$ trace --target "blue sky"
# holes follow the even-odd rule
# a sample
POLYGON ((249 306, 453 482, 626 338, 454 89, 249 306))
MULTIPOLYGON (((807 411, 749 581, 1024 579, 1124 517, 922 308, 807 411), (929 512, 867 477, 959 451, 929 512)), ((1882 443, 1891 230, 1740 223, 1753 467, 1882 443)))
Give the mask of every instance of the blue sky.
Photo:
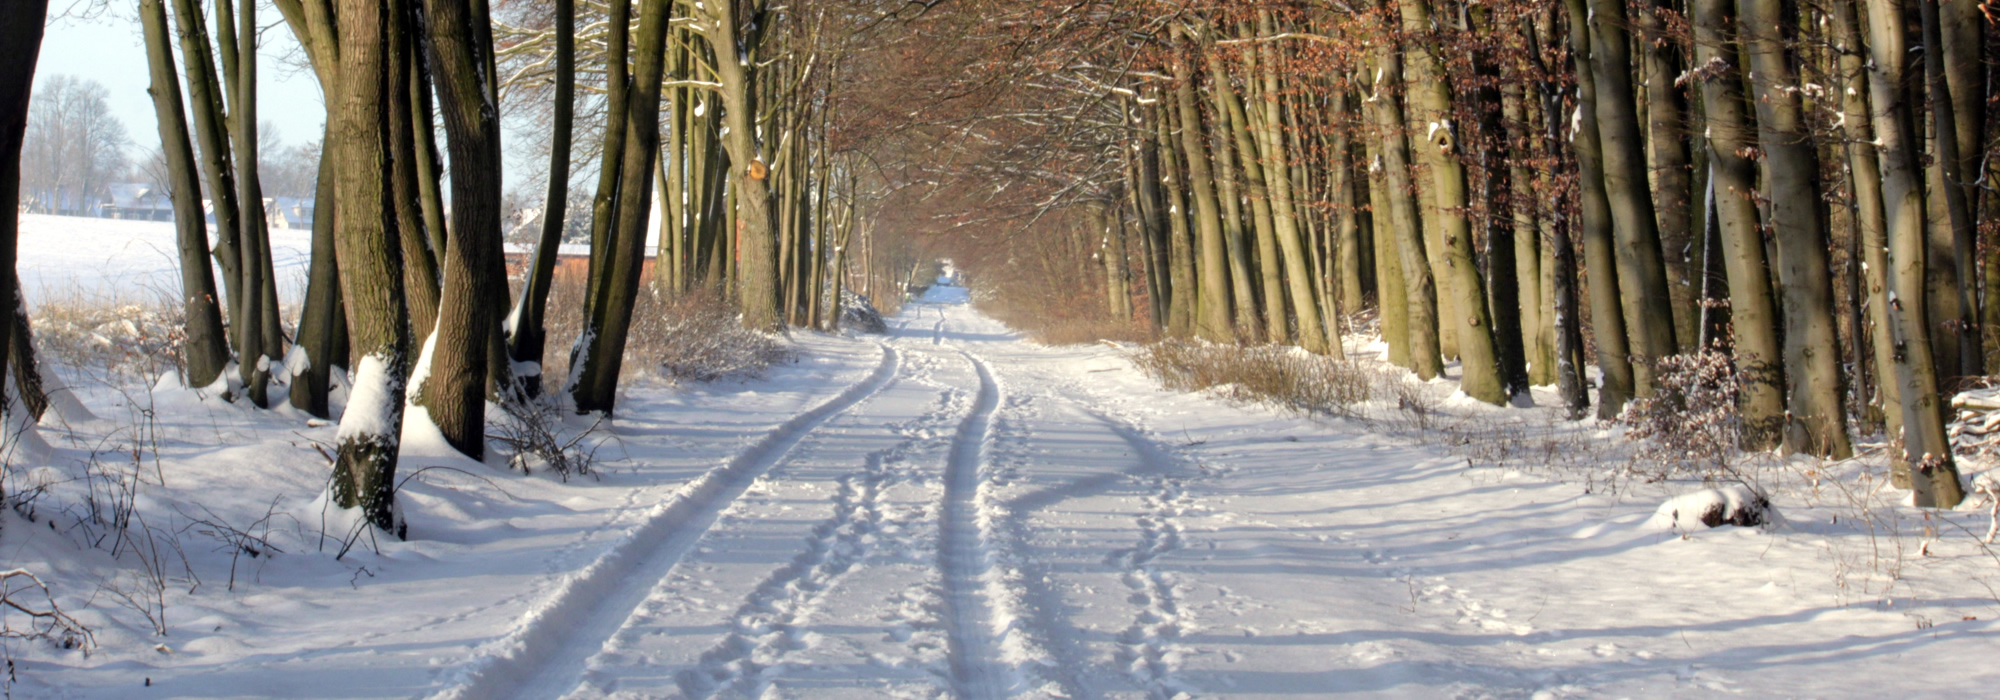
MULTIPOLYGON (((71 6, 64 0, 54 0, 37 68, 38 84, 56 73, 97 81, 107 87, 112 113, 122 122, 135 148, 130 157, 136 160, 159 143, 152 101, 146 90, 149 84, 148 65, 135 3, 115 2, 99 17, 84 19, 62 16, 71 6)), ((319 139, 324 123, 324 107, 316 79, 307 71, 293 68, 290 64, 303 62, 296 41, 276 10, 267 4, 259 12, 258 23, 265 28, 259 52, 259 118, 274 125, 287 146, 319 139)))

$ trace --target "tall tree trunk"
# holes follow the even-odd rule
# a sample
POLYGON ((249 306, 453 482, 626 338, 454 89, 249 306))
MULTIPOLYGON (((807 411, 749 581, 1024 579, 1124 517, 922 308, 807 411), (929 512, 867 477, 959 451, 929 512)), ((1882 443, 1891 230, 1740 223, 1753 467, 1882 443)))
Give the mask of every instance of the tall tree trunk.
POLYGON ((1756 167, 1746 155, 1758 144, 1744 108, 1743 75, 1736 65, 1737 43, 1728 28, 1734 23, 1729 0, 1694 0, 1691 8, 1694 14, 1696 62, 1710 68, 1701 84, 1715 202, 1730 290, 1730 307, 1739 380, 1739 406, 1743 414, 1742 447, 1747 450, 1767 450, 1779 444, 1786 426, 1785 398, 1787 368, 1776 331, 1778 321, 1756 203, 1756 167))
POLYGON ((729 129, 722 143, 730 157, 731 185, 735 190, 737 224, 728 230, 740 243, 736 279, 738 298, 745 327, 760 330, 777 330, 781 325, 775 229, 768 166, 755 124, 757 115, 756 84, 764 0, 751 0, 749 18, 737 17, 736 2, 708 3, 704 33, 712 51, 722 88, 723 114, 729 129))
POLYGON ((1168 209, 1166 213, 1170 241, 1168 246, 1170 291, 1168 333, 1176 337, 1188 337, 1194 333, 1198 295, 1194 262, 1196 248, 1190 228, 1186 198, 1188 179, 1179 163, 1178 150, 1172 139, 1171 110, 1158 106, 1154 107, 1158 153, 1161 157, 1162 183, 1167 194, 1168 209))
POLYGON ((504 282, 490 278, 499 252, 501 156, 497 110, 485 87, 497 79, 485 72, 492 49, 491 21, 469 0, 429 0, 424 3, 428 59, 437 83, 447 137, 452 203, 447 246, 443 253, 443 280, 435 328, 424 347, 412 388, 449 445, 475 460, 483 459, 485 393, 493 320, 491 312, 497 300, 505 298, 504 282))
POLYGON ((290 398, 292 406, 320 418, 332 417, 328 400, 332 366, 348 364, 346 354, 338 349, 338 330, 343 318, 335 238, 335 183, 334 158, 323 156, 320 160, 316 192, 308 286, 294 350, 303 364, 288 359, 287 365, 291 373, 290 398))
MULTIPOLYGON (((253 0, 244 0, 243 11, 238 15, 243 23, 242 40, 237 42, 225 32, 221 48, 234 97, 234 128, 230 131, 234 138, 236 199, 239 205, 238 240, 240 244, 242 281, 232 316, 237 339, 239 371, 249 402, 259 407, 267 407, 270 366, 264 333, 266 266, 269 251, 264 248, 266 221, 257 166, 255 17, 253 0), (240 50, 234 70, 229 69, 228 56, 240 50)), ((217 13, 223 13, 231 0, 219 0, 217 13)), ((217 24, 228 27, 227 16, 217 24)))
MULTIPOLYGON (((1229 318, 1232 305, 1224 226, 1216 192, 1217 181, 1212 171, 1198 106, 1195 102, 1193 76, 1186 57, 1173 61, 1175 98, 1179 114, 1181 153, 1187 162, 1188 196, 1193 200, 1194 218, 1198 248, 1194 267, 1200 283, 1195 306, 1194 329, 1197 336, 1211 341, 1233 343, 1239 338, 1229 318)), ((1185 32, 1177 27, 1176 32, 1184 52, 1195 50, 1185 32)))
MULTIPOLYGON (((1937 341, 1956 343, 1957 366, 1940 365, 1938 369, 1949 387, 1957 382, 1953 378, 1984 375, 1976 285, 1975 226, 1964 183, 1970 182, 1963 172, 1966 160, 1961 153, 1961 130, 1950 74, 1967 72, 1946 52, 1957 47, 1947 43, 1940 22, 1939 0, 1915 0, 1919 5, 1923 35, 1925 70, 1936 156, 1931 159, 1932 181, 1940 184, 1932 196, 1941 196, 1950 236, 1948 257, 1955 282, 1948 293, 1954 295, 1954 317, 1933 319, 1933 324, 1946 327, 1950 335, 1937 341)), ((1955 0, 1953 7, 1971 6, 1970 0, 1955 0)), ((1946 265, 1941 260, 1931 264, 1940 268, 1946 265)), ((1971 86, 1959 86, 1959 93, 1969 90, 1971 86)), ((1977 23, 1977 18, 1955 17, 1977 23)))
POLYGON ((215 74, 215 63, 207 33, 207 21, 203 18, 196 0, 172 0, 183 62, 187 71, 188 93, 194 128, 193 137, 197 147, 215 221, 217 239, 213 253, 222 274, 225 306, 231 311, 232 338, 244 321, 236 317, 242 294, 241 253, 238 248, 239 230, 237 187, 228 144, 226 119, 223 109, 223 90, 215 74))
POLYGON ((1374 241, 1376 272, 1376 295, 1382 338, 1387 348, 1386 360, 1392 365, 1413 369, 1411 358, 1411 334, 1409 326, 1410 296, 1402 270, 1401 244, 1392 224, 1393 205, 1388 194, 1386 159, 1381 153, 1385 148, 1387 139, 1363 139, 1368 163, 1368 191, 1370 206, 1370 232, 1374 241))
POLYGON ((1616 259, 1613 215, 1605 186, 1597 104, 1599 100, 1594 73, 1603 68, 1595 65, 1584 0, 1565 0, 1569 17, 1569 38, 1578 92, 1574 128, 1570 141, 1578 164, 1579 220, 1589 284, 1592 323, 1597 359, 1602 375, 1598 398, 1598 418, 1615 419, 1634 395, 1635 381, 1622 303, 1620 271, 1616 259))
POLYGON ((1926 313, 1926 213, 1916 147, 1919 142, 1913 109, 1904 90, 1908 47, 1903 0, 1867 0, 1869 33, 1869 80, 1873 122, 1883 179, 1882 196, 1889 257, 1885 282, 1892 294, 1887 307, 1898 391, 1901 399, 1903 453, 1911 466, 1915 506, 1953 508, 1964 498, 1945 429, 1926 313))
POLYGON ((330 157, 337 158, 337 248, 348 321, 360 359, 354 378, 354 388, 337 434, 337 454, 331 484, 333 504, 344 509, 358 509, 369 524, 402 537, 403 528, 395 513, 394 486, 400 441, 410 344, 394 213, 389 198, 389 157, 384 121, 401 116, 388 114, 385 105, 386 5, 368 0, 338 0, 339 85, 330 157))
MULTIPOLYGON (((1291 158, 1283 133, 1283 104, 1280 100, 1276 47, 1266 45, 1259 72, 1263 82, 1255 112, 1262 117, 1258 126, 1271 194, 1274 235, 1283 258, 1283 278, 1298 325, 1300 346, 1308 351, 1341 356, 1343 352, 1332 309, 1324 308, 1321 291, 1315 283, 1307 241, 1302 239, 1294 198, 1294 184, 1291 174, 1291 158)), ((1335 165, 1331 170, 1329 187, 1337 191, 1348 189, 1346 143, 1344 131, 1329 156, 1335 165)), ((1260 18, 1264 34, 1275 35, 1275 27, 1269 14, 1264 12, 1260 18)), ((1334 94, 1332 108, 1336 113, 1345 112, 1345 91, 1334 94)), ((1344 196, 1337 193, 1335 203, 1343 214, 1351 214, 1344 196)), ((1276 316, 1283 321, 1283 304, 1274 297, 1265 303, 1279 310, 1276 316)), ((1352 220, 1348 219, 1342 233, 1346 239, 1354 238, 1352 220)), ((1359 273, 1358 254, 1353 261, 1354 272, 1359 273)), ((1342 256, 1348 253, 1347 240, 1343 240, 1342 256)), ((1266 277, 1276 276, 1277 270, 1266 270, 1266 277)))
POLYGON ((671 4, 668 0, 643 0, 635 44, 632 86, 627 101, 626 135, 615 227, 606 250, 608 257, 606 276, 598 286, 599 296, 591 302, 586 334, 595 336, 573 392, 577 411, 612 413, 635 301, 643 271, 645 229, 650 206, 653 159, 658 155, 660 87, 664 68, 665 38, 671 4))
POLYGON ((1667 22, 1674 12, 1674 0, 1651 0, 1639 12, 1636 26, 1643 68, 1654 199, 1676 337, 1680 351, 1692 351, 1698 332, 1699 260, 1689 255, 1702 246, 1690 222, 1695 211, 1692 195, 1688 133, 1684 120, 1689 104, 1677 80, 1685 68, 1681 47, 1667 32, 1667 22))
POLYGON ((1423 237, 1410 169, 1409 146, 1404 133, 1405 118, 1401 96, 1395 92, 1403 85, 1401 52, 1392 42, 1382 41, 1375 50, 1375 94, 1366 100, 1371 106, 1381 142, 1380 152, 1385 180, 1383 187, 1389 207, 1387 223, 1396 240, 1407 305, 1406 317, 1410 366, 1420 379, 1427 381, 1443 373, 1443 360, 1439 343, 1438 300, 1423 237))
POLYGON ((519 389, 529 398, 538 396, 542 389, 541 369, 546 347, 546 308, 566 221, 574 104, 575 62, 575 0, 555 0, 556 68, 549 179, 541 232, 522 291, 509 320, 509 357, 514 362, 534 364, 535 372, 519 377, 519 389))
MULTIPOLYGON (((15 299, 19 296, 16 268, 18 248, 18 219, 21 178, 21 155, 33 82, 47 10, 46 0, 19 0, 0 4, 0 46, 10 47, 0 58, 0 215, 0 258, 0 264, 9 274, 0 275, 0 299, 15 299)), ((12 400, 0 399, 0 419, 4 419, 4 434, 0 434, 0 447, 10 449, 40 441, 33 433, 34 423, 25 407, 12 400)), ((11 347, 14 323, 0 323, 0 348, 11 347)), ((6 373, 4 366, 0 366, 0 393, 5 393, 6 373)))
MULTIPOLYGON (((1268 342, 1283 344, 1291 342, 1286 312, 1285 295, 1272 210, 1272 190, 1268 186, 1263 161, 1269 157, 1251 134, 1262 129, 1261 124, 1253 126, 1251 116, 1244 108, 1243 99, 1257 100, 1252 83, 1246 83, 1246 92, 1241 100, 1229 84, 1231 78, 1221 68, 1215 52, 1211 51, 1210 71, 1215 83, 1214 93, 1219 107, 1226 109, 1229 126, 1224 136, 1233 140, 1233 148, 1244 185, 1244 198, 1251 207, 1250 217, 1256 243, 1256 262, 1254 276, 1258 293, 1252 300, 1262 299, 1261 316, 1252 315, 1264 328, 1263 338, 1268 342)), ((1251 280, 1247 279, 1238 287, 1247 289, 1251 280)))
MULTIPOLYGON (((425 61, 421 35, 429 23, 415 0, 384 0, 390 3, 387 28, 385 107, 390 115, 387 128, 391 155, 391 207, 397 223, 402 256, 406 299, 412 326, 412 336, 421 353, 437 325, 443 283, 438 258, 446 253, 451 243, 434 244, 424 216, 422 201, 424 146, 417 133, 429 129, 428 115, 419 121, 413 101, 419 88, 416 65, 425 61)), ((418 402, 423 400, 419 381, 411 384, 418 402)), ((427 365, 420 359, 412 368, 427 365)))
POLYGON ((139 7, 149 58, 151 84, 149 90, 153 100, 172 199, 180 258, 185 340, 184 345, 188 386, 200 388, 214 384, 228 363, 228 346, 222 324, 202 207, 200 184, 189 136, 162 0, 142 0, 139 7))
POLYGON ((1633 363, 1636 396, 1651 396, 1653 384, 1651 363, 1677 352, 1672 312, 1655 211, 1649 191, 1644 149, 1631 80, 1633 72, 1626 28, 1630 26, 1623 0, 1589 0, 1588 24, 1591 34, 1589 61, 1596 94, 1592 104, 1596 112, 1603 180, 1617 238, 1616 259, 1624 314, 1633 353, 1640 361, 1633 363))
POLYGON ((1503 111, 1508 130, 1508 163, 1511 187, 1506 201, 1513 220, 1515 278, 1519 289, 1517 297, 1523 331, 1523 353, 1529 372, 1529 383, 1536 385, 1549 385, 1556 381, 1555 354, 1551 334, 1543 331, 1554 327, 1543 315, 1553 305, 1554 299, 1543 299, 1541 285, 1543 277, 1540 236, 1533 182, 1528 160, 1529 122, 1522 83, 1508 80, 1503 87, 1503 111))
POLYGON ((1765 152, 1773 228, 1779 251, 1779 280, 1783 302, 1783 346, 1788 393, 1785 439, 1787 450, 1844 460, 1852 451, 1846 428, 1838 341, 1834 316, 1827 232, 1819 204, 1819 165, 1798 97, 1799 91, 1785 47, 1793 22, 1779 0, 1739 0, 1740 26, 1746 27, 1743 41, 1749 65, 1758 129, 1758 145, 1765 152))
MULTIPOLYGON (((1438 58, 1419 45, 1408 45, 1413 60, 1426 66, 1420 73, 1434 78, 1411 84, 1428 132, 1423 146, 1415 147, 1429 168, 1439 209, 1445 268, 1451 277, 1447 286, 1455 301, 1450 307, 1459 317, 1448 322, 1455 328, 1462 369, 1461 388, 1470 397, 1493 404, 1505 404, 1512 393, 1525 387, 1507 387, 1501 377, 1484 282, 1473 251, 1466 174, 1460 155, 1458 128, 1452 123, 1453 97, 1438 58)), ((1432 19, 1428 0, 1398 0, 1406 33, 1431 27, 1432 19)))

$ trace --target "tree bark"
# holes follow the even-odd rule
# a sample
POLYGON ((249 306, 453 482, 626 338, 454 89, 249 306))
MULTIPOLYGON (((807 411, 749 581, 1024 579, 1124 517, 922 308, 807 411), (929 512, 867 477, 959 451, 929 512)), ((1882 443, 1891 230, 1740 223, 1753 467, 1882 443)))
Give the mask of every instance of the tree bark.
POLYGON ((1401 52, 1393 43, 1385 41, 1377 45, 1375 53, 1376 73, 1375 94, 1366 100, 1371 106, 1381 142, 1380 152, 1385 180, 1383 187, 1389 206, 1388 226, 1395 236, 1406 296, 1406 317, 1410 366, 1420 379, 1427 381, 1443 373, 1443 361, 1439 343, 1438 300, 1424 241, 1410 169, 1408 143, 1404 134, 1405 117, 1401 96, 1392 91, 1403 85, 1401 52))
POLYGON ((191 145, 162 0, 142 0, 139 7, 149 58, 151 84, 149 90, 153 100, 169 180, 166 184, 172 197, 181 270, 185 341, 183 346, 189 387, 202 388, 214 384, 228 363, 228 345, 220 314, 201 200, 199 179, 191 145))
POLYGON ((1743 75, 1736 65, 1737 44, 1730 30, 1733 20, 1729 0, 1693 0, 1697 63, 1711 67, 1701 85, 1715 202, 1730 290, 1730 306, 1739 388, 1739 407, 1743 415, 1741 433, 1743 450, 1766 451, 1779 444, 1786 429, 1785 397, 1787 365, 1776 331, 1778 322, 1756 202, 1756 165, 1746 156, 1758 145, 1744 109, 1743 75))
POLYGON ((1633 363, 1635 395, 1643 397, 1653 394, 1652 362, 1676 353, 1672 312, 1655 209, 1649 191, 1645 157, 1631 77, 1633 73, 1626 28, 1630 25, 1623 0, 1589 0, 1588 23, 1591 34, 1589 61, 1596 94, 1592 104, 1596 112, 1603 180, 1617 240, 1616 257, 1622 304, 1632 352, 1640 361, 1633 363))
MULTIPOLYGON (((1804 117, 1795 76, 1785 49, 1793 21, 1778 0, 1739 0, 1740 25, 1746 28, 1743 40, 1757 117, 1758 143, 1765 155, 1772 224, 1779 252, 1779 280, 1783 303, 1783 346, 1788 392, 1785 448, 1841 460, 1853 454, 1846 428, 1827 236, 1819 200, 1818 161, 1804 117)), ((1738 315, 1739 324, 1750 319, 1738 315)))
MULTIPOLYGON (((1194 267, 1200 283, 1195 305, 1194 330, 1197 337, 1217 342, 1234 343, 1239 339, 1229 317, 1232 306, 1224 227, 1216 192, 1217 185, 1204 140, 1201 117, 1195 100, 1193 78, 1186 58, 1174 60, 1175 97, 1179 115, 1181 155, 1186 159, 1187 192, 1193 203, 1198 252, 1194 267)), ((1184 31, 1176 27, 1176 35, 1181 41, 1183 52, 1194 50, 1184 31)))
POLYGON ((767 178, 769 169, 756 125, 756 82, 764 0, 748 2, 751 18, 738 18, 734 2, 706 3, 707 17, 703 31, 712 52, 722 88, 723 115, 729 130, 722 143, 729 156, 738 222, 725 235, 741 237, 736 282, 745 327, 758 330, 776 330, 782 325, 772 196, 767 178))
MULTIPOLYGON (((615 410, 617 382, 620 374, 633 310, 642 275, 645 231, 652 193, 653 158, 658 157, 660 86, 664 68, 665 35, 669 20, 669 0, 643 0, 634 54, 632 85, 627 100, 625 155, 620 159, 622 171, 618 188, 617 219, 607 248, 606 276, 598 285, 598 295, 591 304, 586 334, 594 337, 573 391, 578 413, 599 412, 609 415, 615 410)), ((746 124, 740 133, 748 136, 746 124)))
MULTIPOLYGON (((1462 369, 1461 390, 1475 399, 1503 406, 1514 391, 1526 389, 1506 386, 1501 377, 1484 281, 1477 266, 1470 227, 1466 172, 1460 157, 1459 129, 1451 120, 1454 99, 1438 58, 1420 45, 1406 45, 1414 60, 1426 66, 1420 73, 1433 78, 1413 83, 1413 93, 1422 107, 1421 117, 1426 123, 1426 138, 1419 150, 1430 171, 1439 210, 1445 269, 1451 277, 1447 286, 1455 302, 1449 306, 1459 317, 1452 320, 1462 369)), ((1428 0, 1398 0, 1406 32, 1417 32, 1433 24, 1428 0)))
POLYGON ((193 136, 205 178, 218 236, 213 252, 222 275, 225 307, 230 310, 231 335, 236 337, 244 320, 236 317, 241 301, 241 256, 238 245, 240 227, 235 174, 228 144, 221 86, 215 75, 215 63, 207 35, 207 24, 194 0, 172 0, 183 61, 187 70, 188 93, 194 128, 193 136))
POLYGON ((398 233, 388 191, 389 157, 384 121, 396 117, 385 110, 385 4, 368 0, 338 0, 339 92, 335 93, 335 137, 329 140, 336 163, 338 202, 336 243, 348 321, 355 347, 362 357, 354 377, 354 390, 337 435, 337 453, 331 485, 333 504, 344 509, 358 509, 369 524, 401 537, 404 531, 395 513, 394 485, 400 442, 410 341, 404 300, 398 233))
POLYGON ((540 372, 546 349, 546 309, 566 221, 574 104, 575 62, 575 0, 555 0, 555 34, 556 68, 549 178, 541 231, 521 294, 508 321, 509 357, 513 362, 534 364, 534 372, 518 378, 518 387, 528 399, 540 395, 543 381, 540 372))
POLYGON ((1594 63, 1584 0, 1565 0, 1570 17, 1570 44, 1577 86, 1577 108, 1571 142, 1577 163, 1580 225, 1588 278, 1592 323, 1597 359, 1602 375, 1598 398, 1598 418, 1608 420, 1617 417, 1634 395, 1635 371, 1630 355, 1622 302, 1620 270, 1616 260, 1612 210, 1606 191, 1601 153, 1595 72, 1601 68, 1594 63))
POLYGON ((1903 452, 1911 468, 1915 506, 1954 508, 1964 497, 1944 426, 1936 369, 1932 361, 1930 330, 1926 322, 1926 213, 1916 147, 1918 140, 1914 114, 1904 87, 1908 47, 1903 0, 1867 0, 1869 33, 1869 81, 1873 122, 1883 179, 1884 229, 1890 245, 1885 283, 1892 292, 1887 307, 1895 373, 1901 400, 1903 452))
POLYGON ((492 53, 491 22, 476 3, 465 0, 429 0, 425 2, 428 57, 437 84, 447 137, 452 203, 447 246, 443 253, 443 281, 435 327, 418 367, 428 367, 428 375, 411 378, 423 406, 450 445, 476 461, 484 457, 485 396, 495 301, 505 298, 504 280, 492 277, 499 258, 501 159, 498 111, 485 87, 497 79, 488 73, 488 57, 492 53))

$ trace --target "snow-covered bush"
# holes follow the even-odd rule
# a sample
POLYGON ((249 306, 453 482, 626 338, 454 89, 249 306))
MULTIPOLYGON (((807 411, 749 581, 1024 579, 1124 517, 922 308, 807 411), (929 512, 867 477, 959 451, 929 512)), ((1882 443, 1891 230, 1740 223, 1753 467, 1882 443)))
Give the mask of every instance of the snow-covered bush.
POLYGON ((1743 484, 1733 484, 1719 488, 1706 489, 1673 497, 1660 506, 1648 523, 1651 527, 1684 531, 1730 525, 1741 527, 1755 527, 1774 521, 1775 511, 1766 496, 1743 484))
MULTIPOLYGON (((621 381, 649 375, 674 383, 711 380, 722 377, 753 374, 788 356, 779 340, 767 335, 742 328, 737 310, 727 297, 706 289, 695 289, 680 295, 664 296, 642 287, 635 301, 621 372, 621 381)), ((549 343, 542 365, 543 378, 569 377, 569 343, 583 331, 586 289, 583 275, 557 273, 547 308, 546 326, 549 343)))
POLYGON ((1739 379, 1729 356, 1715 351, 1665 357, 1655 362, 1655 391, 1652 396, 1633 400, 1617 421, 1627 427, 1626 438, 1636 443, 1629 465, 1635 476, 1651 482, 1686 476, 1696 476, 1704 479, 1731 478, 1742 428, 1737 402, 1739 379))
POLYGON ((887 327, 882 315, 869 298, 847 289, 842 289, 842 296, 840 326, 862 333, 883 334, 887 332, 887 327))
POLYGON ((660 301, 653 305, 656 316, 642 327, 635 315, 633 344, 643 344, 645 350, 641 356, 650 358, 662 377, 673 383, 709 381, 725 377, 753 375, 771 365, 784 360, 789 354, 779 340, 766 334, 745 329, 738 319, 737 310, 720 297, 701 294, 691 294, 672 300, 660 301), (638 337, 642 331, 646 334, 643 341, 638 337))
POLYGON ((1182 339, 1166 339, 1143 347, 1134 358, 1137 366, 1170 389, 1189 391, 1214 389, 1231 400, 1272 403, 1301 413, 1348 415, 1353 406, 1370 398, 1372 383, 1370 376, 1352 363, 1307 353, 1295 348, 1273 345, 1242 347, 1182 339))

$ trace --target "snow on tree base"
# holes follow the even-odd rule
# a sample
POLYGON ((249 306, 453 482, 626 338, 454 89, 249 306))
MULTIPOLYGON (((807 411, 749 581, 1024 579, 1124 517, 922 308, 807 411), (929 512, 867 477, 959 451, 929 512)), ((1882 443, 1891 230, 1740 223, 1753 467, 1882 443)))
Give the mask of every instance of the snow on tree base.
POLYGON ((1731 525, 1742 527, 1761 526, 1776 520, 1776 512, 1766 497, 1742 484, 1734 484, 1725 487, 1694 492, 1677 496, 1662 504, 1648 522, 1648 526, 1664 529, 1690 530, 1731 525))

